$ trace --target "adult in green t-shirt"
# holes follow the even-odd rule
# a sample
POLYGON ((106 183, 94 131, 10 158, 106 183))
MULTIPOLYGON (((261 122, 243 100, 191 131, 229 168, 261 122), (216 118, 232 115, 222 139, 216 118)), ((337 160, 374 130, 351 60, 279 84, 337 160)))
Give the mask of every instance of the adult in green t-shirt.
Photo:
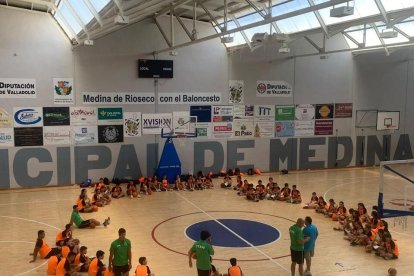
POLYGON ((308 238, 310 237, 304 238, 303 234, 302 229, 304 225, 304 221, 302 218, 298 218, 296 224, 292 225, 289 229, 291 244, 290 243, 291 259, 292 263, 291 264, 291 276, 295 276, 295 272, 296 264, 300 265, 299 266, 299 276, 303 276, 304 250, 304 244, 311 238, 308 238))
POLYGON ((109 263, 108 267, 109 271, 113 271, 115 276, 128 276, 130 270, 132 266, 131 257, 132 259, 131 252, 131 244, 130 240, 126 239, 126 231, 124 228, 120 228, 118 231, 119 238, 111 243, 109 259, 109 263))
POLYGON ((211 244, 211 234, 207 231, 203 230, 200 234, 200 240, 194 243, 188 253, 189 261, 189 267, 192 268, 192 258, 197 258, 196 265, 198 273, 198 276, 210 276, 211 264, 210 256, 214 254, 214 250, 211 244))

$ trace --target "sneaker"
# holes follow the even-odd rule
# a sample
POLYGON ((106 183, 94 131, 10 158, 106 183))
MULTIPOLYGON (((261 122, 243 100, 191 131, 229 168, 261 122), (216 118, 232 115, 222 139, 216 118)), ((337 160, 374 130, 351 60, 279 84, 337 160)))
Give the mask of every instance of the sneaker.
POLYGON ((107 219, 105 219, 104 223, 103 221, 103 226, 106 227, 107 227, 108 223, 109 224, 107 219))
POLYGON ((132 193, 130 196, 131 200, 133 197, 132 193))
POLYGON ((141 198, 141 195, 139 194, 138 193, 137 198, 141 198))
POLYGON ((313 274, 309 271, 305 271, 304 274, 305 275, 310 276, 313 274))
POLYGON ((158 192, 161 192, 161 190, 159 189, 155 190, 158 192))

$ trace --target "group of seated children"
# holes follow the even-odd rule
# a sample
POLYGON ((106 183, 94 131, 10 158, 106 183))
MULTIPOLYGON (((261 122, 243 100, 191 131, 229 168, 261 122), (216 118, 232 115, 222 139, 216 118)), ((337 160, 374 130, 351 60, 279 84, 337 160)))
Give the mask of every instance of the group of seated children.
MULTIPOLYGON (((289 203, 298 204, 302 202, 301 194, 296 185, 293 185, 291 190, 288 183, 284 183, 284 187, 280 188, 278 184, 274 182, 272 177, 269 178, 269 181, 266 186, 263 184, 262 180, 258 180, 258 184, 254 188, 254 184, 250 183, 245 179, 243 181, 241 175, 237 176, 236 184, 232 189, 236 190, 238 195, 242 196, 246 196, 246 199, 252 201, 257 202, 264 199, 273 200, 284 201, 289 203)), ((220 185, 224 188, 232 188, 231 178, 228 176, 224 176, 224 182, 220 185)))
MULTIPOLYGON (((45 235, 45 231, 41 230, 38 231, 38 237, 32 254, 33 258, 30 262, 34 262, 39 254, 42 259, 48 259, 48 263, 46 271, 48 275, 66 276, 67 275, 77 275, 77 273, 86 272, 90 276, 114 276, 113 272, 108 270, 102 261, 104 258, 104 251, 100 250, 96 251, 96 257, 88 257, 87 252, 88 248, 85 246, 80 246, 80 241, 72 237, 72 224, 67 224, 64 230, 58 233, 56 237, 56 247, 52 248, 44 241, 45 235)), ((134 275, 143 276, 154 276, 147 265, 147 259, 144 257, 139 257, 139 264, 136 268, 134 275)))
POLYGON ((357 208, 350 208, 348 211, 343 201, 340 201, 338 205, 336 204, 334 199, 329 199, 328 204, 322 196, 317 197, 315 192, 314 192, 309 203, 304 206, 305 209, 315 209, 315 211, 338 222, 337 226, 333 228, 334 230, 343 231, 345 235, 345 239, 349 241, 351 246, 364 246, 367 253, 374 251, 376 255, 388 260, 391 259, 397 259, 399 255, 398 246, 388 230, 388 223, 380 218, 375 205, 370 216, 368 213, 366 208, 363 203, 358 203, 357 208))

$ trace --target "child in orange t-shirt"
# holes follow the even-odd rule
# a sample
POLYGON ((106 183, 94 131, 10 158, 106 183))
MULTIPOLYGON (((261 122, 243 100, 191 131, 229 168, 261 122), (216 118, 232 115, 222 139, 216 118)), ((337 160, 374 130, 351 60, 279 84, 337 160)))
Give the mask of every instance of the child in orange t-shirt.
POLYGON ((135 276, 155 276, 155 274, 151 272, 150 268, 147 265, 147 261, 146 257, 140 257, 139 260, 139 264, 136 268, 135 272, 135 276))

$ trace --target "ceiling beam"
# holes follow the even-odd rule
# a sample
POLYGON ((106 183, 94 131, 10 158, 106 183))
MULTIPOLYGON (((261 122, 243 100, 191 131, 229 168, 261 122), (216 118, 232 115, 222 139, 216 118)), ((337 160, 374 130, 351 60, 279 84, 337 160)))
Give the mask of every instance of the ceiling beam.
POLYGON ((381 35, 377 27, 373 22, 371 25, 371 27, 374 29, 377 36, 380 41, 380 42, 383 47, 387 57, 388 56, 390 55, 390 53, 387 48, 387 46, 383 39, 382 37, 381 39, 381 35))
POLYGON ((90 1, 91 0, 83 0, 83 1, 96 20, 100 26, 101 28, 103 25, 103 23, 101 18, 96 10, 90 1))
POLYGON ((375 3, 379 10, 381 15, 382 15, 384 21, 387 25, 391 22, 390 21, 388 17, 387 13, 381 1, 382 0, 374 0, 375 3))
MULTIPOLYGON (((313 12, 325 34, 326 35, 329 37, 328 29, 325 23, 318 10, 316 10, 313 12)), ((308 2, 310 6, 314 6, 315 4, 313 0, 308 0, 308 2)))
MULTIPOLYGON (((180 44, 175 46, 174 48, 178 48, 188 46, 193 44, 202 42, 217 38, 226 35, 256 27, 272 23, 272 22, 281 20, 303 14, 317 10, 348 2, 350 0, 332 0, 330 1, 324 2, 320 4, 315 5, 311 7, 308 7, 291 12, 284 14, 268 18, 262 21, 256 22, 240 27, 229 30, 219 33, 200 38, 194 41, 180 44)), ((172 50, 174 50, 170 48, 166 48, 155 52, 157 53, 166 52, 172 50)))

